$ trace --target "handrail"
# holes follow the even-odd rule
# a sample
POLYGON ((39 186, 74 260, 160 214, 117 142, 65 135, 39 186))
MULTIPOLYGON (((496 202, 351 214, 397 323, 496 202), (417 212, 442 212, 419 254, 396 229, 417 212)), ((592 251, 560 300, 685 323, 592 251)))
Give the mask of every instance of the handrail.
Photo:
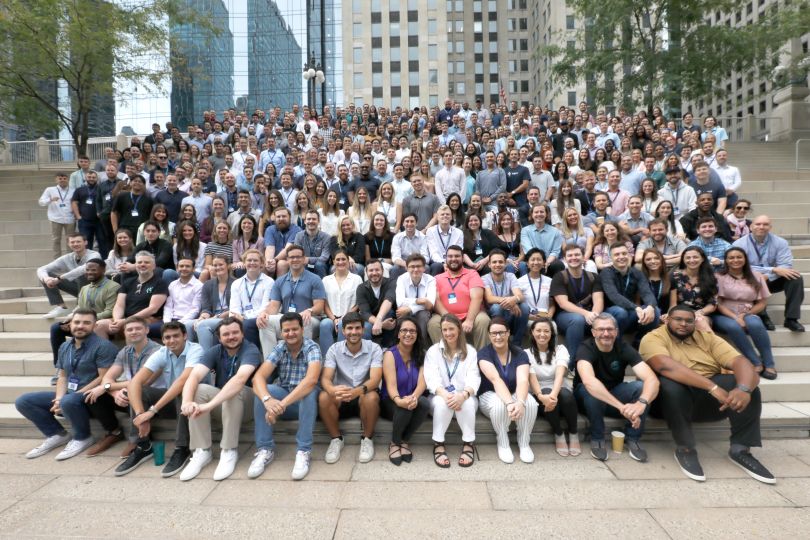
POLYGON ((795 170, 810 170, 810 166, 808 167, 799 167, 799 151, 800 143, 805 142, 810 142, 810 139, 806 138, 801 139, 797 139, 795 142, 795 170))

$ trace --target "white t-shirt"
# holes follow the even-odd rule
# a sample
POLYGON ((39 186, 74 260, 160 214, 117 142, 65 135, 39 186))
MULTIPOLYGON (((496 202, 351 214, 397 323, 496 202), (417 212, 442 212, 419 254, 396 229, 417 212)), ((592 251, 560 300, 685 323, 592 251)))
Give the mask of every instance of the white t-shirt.
MULTIPOLYGON (((558 367, 562 366, 567 369, 570 358, 568 351, 564 345, 560 344, 556 346, 554 358, 552 364, 545 364, 547 353, 540 353, 541 358, 539 360, 535 358, 530 348, 525 350, 530 362, 530 368, 532 372, 537 378, 541 388, 552 388, 555 380, 556 372, 558 367)), ((571 382, 567 377, 563 377, 563 386, 571 391, 572 387, 571 382)))
POLYGON ((540 279, 531 279, 528 274, 519 278, 517 284, 524 294, 525 301, 528 305, 530 309, 535 309, 541 312, 548 312, 550 305, 550 292, 551 278, 542 274, 540 279))

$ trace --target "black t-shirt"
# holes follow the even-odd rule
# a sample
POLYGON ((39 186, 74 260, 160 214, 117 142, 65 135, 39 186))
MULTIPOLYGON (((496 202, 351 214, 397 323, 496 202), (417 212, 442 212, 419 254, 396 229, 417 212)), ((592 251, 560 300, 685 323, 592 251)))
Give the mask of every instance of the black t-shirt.
MULTIPOLYGON (((118 293, 126 294, 126 298, 124 316, 128 317, 135 314, 148 307, 153 294, 169 295, 168 286, 159 276, 155 275, 149 280, 141 284, 136 277, 129 279, 125 279, 118 293)), ((163 306, 158 310, 154 317, 162 318, 163 306)))
MULTIPOLYGON (((642 362, 642 359, 637 351, 623 341, 622 336, 617 336, 613 349, 607 353, 599 350, 593 338, 583 342, 577 350, 576 361, 585 360, 592 364, 596 378, 609 390, 623 382, 627 366, 634 366, 642 362)), ((575 380, 575 385, 582 383, 578 371, 575 380)))
POLYGON ((96 184, 92 186, 86 184, 76 189, 73 194, 72 201, 77 203, 80 213, 81 219, 87 222, 98 222, 98 217, 96 209, 96 201, 98 185, 96 184))
MULTIPOLYGON (((520 165, 514 168, 507 166, 504 167, 507 182, 506 189, 509 192, 513 191, 519 187, 525 181, 531 182, 531 175, 528 168, 520 165)), ((526 202, 527 198, 527 192, 525 191, 515 196, 515 200, 519 205, 526 202)))
POLYGON ((122 192, 115 197, 112 207, 112 211, 117 213, 118 217, 118 224, 119 228, 126 228, 135 233, 141 224, 148 220, 153 206, 153 201, 147 193, 135 197, 131 192, 122 192))
POLYGON ((594 292, 602 292, 601 282, 596 274, 584 271, 580 279, 573 278, 567 270, 556 273, 552 280, 550 287, 550 296, 554 297, 559 295, 563 295, 567 296, 568 300, 582 308, 588 310, 592 309, 593 304, 593 300, 592 296, 594 292))

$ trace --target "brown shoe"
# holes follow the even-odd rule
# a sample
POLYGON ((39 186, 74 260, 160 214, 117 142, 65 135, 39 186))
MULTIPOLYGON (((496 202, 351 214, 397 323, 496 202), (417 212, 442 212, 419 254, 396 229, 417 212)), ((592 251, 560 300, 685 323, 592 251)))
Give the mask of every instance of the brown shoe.
POLYGON ((123 439, 123 433, 120 429, 115 433, 109 433, 107 434, 92 446, 90 447, 86 453, 86 457, 95 457, 111 447, 119 441, 123 439))
POLYGON ((131 442, 129 442, 122 451, 120 455, 121 458, 127 458, 138 444, 131 442))

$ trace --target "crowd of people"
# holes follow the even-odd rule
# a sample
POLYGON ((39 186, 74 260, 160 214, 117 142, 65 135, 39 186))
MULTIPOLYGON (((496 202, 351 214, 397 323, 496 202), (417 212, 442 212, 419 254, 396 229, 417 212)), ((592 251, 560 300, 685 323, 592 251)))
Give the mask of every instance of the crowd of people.
POLYGON ((247 475, 258 478, 275 456, 273 427, 278 420, 298 419, 293 478, 302 479, 309 470, 315 420, 319 416, 331 438, 325 462, 338 462, 344 445, 339 420, 358 415, 362 422, 359 462, 371 461, 378 416, 393 421, 387 457, 396 465, 412 461, 411 438, 427 417, 432 415, 435 464, 451 467, 446 434, 454 416, 462 433, 458 466, 474 465, 477 410, 491 420, 501 461, 514 462, 508 431, 515 422, 520 461, 534 462, 530 439, 538 414, 549 422, 559 455, 579 456, 578 413, 587 416, 591 456, 606 461, 605 415, 624 418, 628 452, 637 461, 648 461, 640 442, 648 413, 665 418, 676 442, 675 456, 686 476, 704 481, 690 422, 729 417, 732 432, 729 458, 760 482, 775 481, 749 450, 759 445, 760 379, 778 377, 768 332, 775 328, 765 308, 771 292, 786 291, 784 326, 797 333, 804 288, 786 241, 772 232, 769 216, 750 217, 752 202, 738 195, 742 180, 725 147, 728 136, 711 116, 698 126, 689 112, 675 122, 660 111, 608 115, 581 103, 577 109, 457 104, 447 99, 444 108, 388 109, 370 106, 309 110, 210 113, 184 137, 176 126, 154 124, 152 133, 94 163, 82 155, 73 174, 59 174, 40 199, 52 224, 54 259, 37 272, 49 300, 56 391, 22 395, 16 406, 47 438, 27 455, 35 458, 67 444, 56 459, 103 452, 121 439, 129 439, 116 474, 125 475, 151 456, 150 421, 158 414, 177 419, 175 450, 162 474, 190 481, 212 460, 211 413, 216 412, 223 426, 216 480, 234 473, 241 424, 253 418, 256 450, 247 475), (98 418, 107 434, 96 442, 90 436, 90 417, 98 418), (115 411, 129 412, 133 429, 125 436, 115 411), (60 292, 78 297, 78 307, 69 311, 60 292), (71 436, 55 418, 60 414, 71 420, 71 436), (624 381, 629 366, 637 380, 624 381))

